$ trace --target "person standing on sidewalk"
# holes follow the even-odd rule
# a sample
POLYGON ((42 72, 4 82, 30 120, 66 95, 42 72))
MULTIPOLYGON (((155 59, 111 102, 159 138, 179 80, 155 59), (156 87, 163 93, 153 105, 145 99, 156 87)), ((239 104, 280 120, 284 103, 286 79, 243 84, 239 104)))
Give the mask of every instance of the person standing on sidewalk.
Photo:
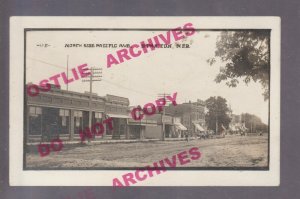
POLYGON ((189 135, 188 130, 185 135, 186 140, 188 143, 189 139, 189 135))

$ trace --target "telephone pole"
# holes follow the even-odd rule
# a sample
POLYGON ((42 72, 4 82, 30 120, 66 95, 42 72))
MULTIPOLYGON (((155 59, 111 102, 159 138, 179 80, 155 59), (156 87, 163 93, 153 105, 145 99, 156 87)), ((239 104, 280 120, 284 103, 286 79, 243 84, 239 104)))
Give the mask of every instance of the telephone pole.
POLYGON ((217 132, 218 130, 218 115, 216 115, 216 135, 219 133, 217 132))
MULTIPOLYGON (((69 69, 68 65, 69 61, 69 55, 67 55, 67 78, 68 80, 69 69)), ((66 84, 67 92, 68 90, 68 84, 66 84)))
MULTIPOLYGON (((165 124, 164 120, 165 114, 165 109, 163 105, 162 110, 163 108, 161 115, 162 129, 162 141, 166 140, 165 139, 165 124)), ((158 94, 158 98, 164 98, 165 100, 165 97, 171 95, 169 94, 164 93, 162 94, 158 94)), ((167 101, 166 104, 164 105, 167 105, 167 101)))
MULTIPOLYGON (((97 81, 101 81, 102 75, 102 68, 98 68, 92 67, 91 66, 90 71, 91 74, 85 78, 83 78, 82 82, 88 82, 90 83, 89 100, 89 127, 91 130, 92 124, 92 94, 93 88, 92 90, 93 82, 97 81)), ((88 142, 90 142, 90 140, 88 137, 88 142)))

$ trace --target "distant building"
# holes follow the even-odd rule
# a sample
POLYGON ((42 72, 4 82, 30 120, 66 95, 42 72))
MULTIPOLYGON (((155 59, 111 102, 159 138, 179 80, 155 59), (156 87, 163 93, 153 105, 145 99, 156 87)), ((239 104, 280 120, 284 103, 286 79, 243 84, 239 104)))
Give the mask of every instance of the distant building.
POLYGON ((247 131, 247 127, 246 129, 244 122, 243 124, 241 115, 231 114, 230 117, 231 117, 231 121, 229 125, 229 131, 232 133, 239 133, 247 131))
POLYGON ((146 117, 140 120, 134 120, 131 115, 131 110, 136 107, 130 107, 129 112, 128 126, 129 128, 129 139, 141 139, 154 138, 161 139, 162 135, 161 128, 162 127, 158 125, 157 119, 153 118, 148 118, 146 117))
POLYGON ((180 118, 182 125, 187 128, 188 132, 192 134, 196 134, 200 132, 204 132, 205 130, 205 102, 201 100, 198 99, 196 102, 192 102, 180 104, 178 104, 175 106, 171 105, 167 107, 166 108, 166 113, 167 113, 174 116, 175 117, 180 118))

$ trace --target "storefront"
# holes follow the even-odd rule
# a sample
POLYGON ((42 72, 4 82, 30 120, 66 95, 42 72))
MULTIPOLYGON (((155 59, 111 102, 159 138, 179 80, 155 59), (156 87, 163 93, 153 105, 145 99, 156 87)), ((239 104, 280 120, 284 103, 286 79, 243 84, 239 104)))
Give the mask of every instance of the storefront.
POLYGON ((180 117, 175 117, 173 118, 174 128, 175 128, 173 137, 178 138, 183 138, 187 132, 187 128, 181 123, 181 121, 180 117))
POLYGON ((164 115, 163 117, 162 115, 162 122, 165 126, 165 136, 166 138, 170 138, 174 137, 174 133, 175 131, 172 117, 168 115, 164 115))
POLYGON ((164 133, 165 138, 169 138, 174 137, 174 133, 175 131, 173 121, 173 117, 169 115, 155 114, 150 116, 146 115, 145 117, 147 121, 148 120, 156 121, 157 125, 155 126, 151 126, 147 125, 146 127, 145 134, 145 138, 149 138, 162 139, 163 133, 163 125, 164 127, 165 135, 164 133))
POLYGON ((42 92, 38 95, 33 97, 27 96, 26 101, 25 113, 26 117, 25 124, 25 137, 28 142, 37 141, 49 141, 55 138, 59 138, 63 140, 79 140, 79 133, 87 127, 89 126, 89 113, 91 107, 92 112, 92 123, 101 122, 104 114, 105 106, 105 98, 95 95, 92 96, 92 102, 90 108, 89 101, 89 96, 88 94, 62 90, 55 87, 48 92, 42 92))
POLYGON ((202 127, 200 123, 194 122, 192 122, 194 127, 194 131, 197 136, 205 136, 205 135, 206 129, 205 131, 204 127, 202 127))
MULTIPOLYGON (((155 137, 152 133, 152 137, 151 134, 151 130, 153 130, 153 128, 160 128, 162 127, 158 127, 157 122, 156 120, 149 120, 145 119, 139 120, 135 120, 131 118, 129 120, 128 118, 129 135, 129 139, 140 139, 151 138, 155 138, 155 137)), ((161 136, 160 134, 159 136, 161 136)))
MULTIPOLYGON (((180 124, 181 123, 187 130, 190 136, 196 136, 198 132, 199 133, 205 131, 205 111, 204 113, 205 107, 205 102, 199 99, 195 102, 191 102, 180 104, 175 105, 177 106, 171 106, 171 105, 166 107, 166 113, 171 115, 175 117, 179 117, 181 120, 180 124)), ((178 124, 174 126, 179 128, 180 128, 178 124)))
POLYGON ((28 135, 29 137, 34 139, 38 139, 42 141, 48 141, 55 138, 66 137, 70 134, 70 110, 64 109, 56 108, 41 106, 35 106, 31 105, 29 106, 28 107, 28 118, 27 116, 28 124, 28 135))
POLYGON ((128 126, 129 112, 128 114, 129 99, 127 98, 112 95, 108 95, 106 96, 105 109, 105 114, 107 119, 108 117, 112 118, 113 128, 112 130, 106 128, 106 132, 104 137, 107 139, 129 139, 129 131, 128 126))
POLYGON ((129 117, 126 115, 111 114, 107 114, 107 118, 108 117, 112 118, 113 129, 111 130, 107 128, 106 135, 107 138, 111 137, 113 139, 123 139, 127 138, 126 133, 127 135, 127 121, 129 117))

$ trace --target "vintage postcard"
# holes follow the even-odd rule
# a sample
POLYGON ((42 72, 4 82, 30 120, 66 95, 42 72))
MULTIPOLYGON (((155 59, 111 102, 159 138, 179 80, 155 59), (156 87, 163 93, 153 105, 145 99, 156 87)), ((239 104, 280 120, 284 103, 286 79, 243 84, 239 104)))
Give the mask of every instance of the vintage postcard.
POLYGON ((131 186, 279 186, 280 179, 280 18, 276 17, 11 17, 10 26, 10 185, 23 186, 112 186, 116 187, 131 186))

